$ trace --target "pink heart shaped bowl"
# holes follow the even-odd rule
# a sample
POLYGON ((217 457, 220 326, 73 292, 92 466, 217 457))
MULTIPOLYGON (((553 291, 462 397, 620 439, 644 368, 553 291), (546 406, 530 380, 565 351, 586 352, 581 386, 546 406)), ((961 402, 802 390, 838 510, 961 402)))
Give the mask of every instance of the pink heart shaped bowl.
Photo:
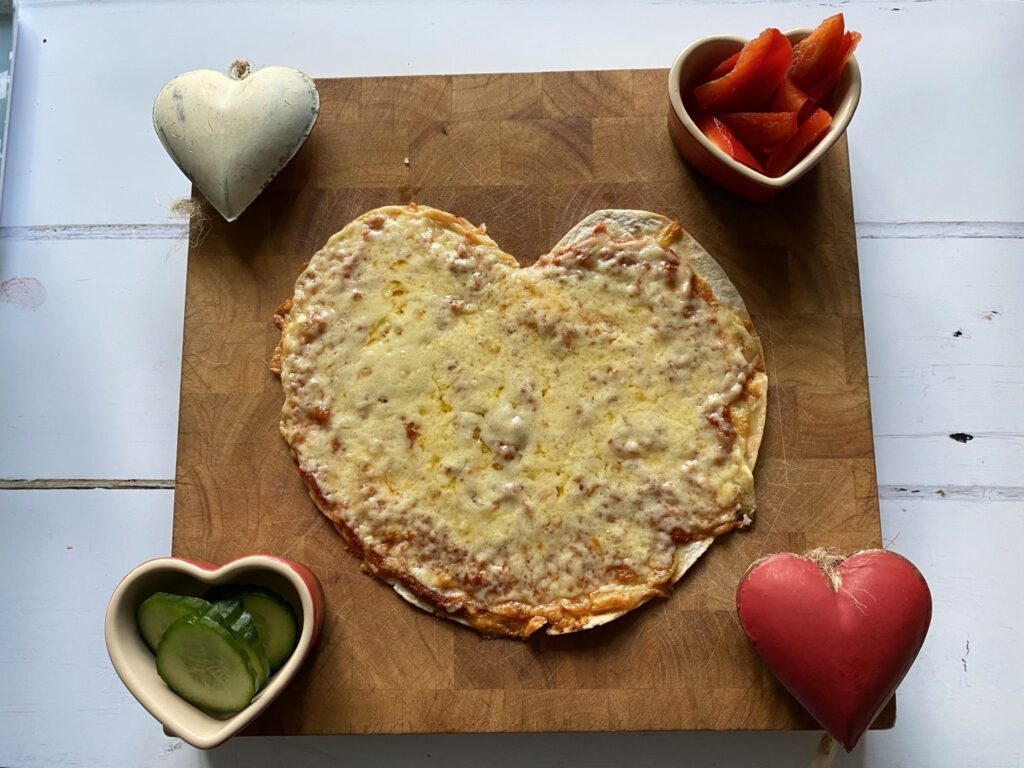
MULTIPOLYGON (((827 153, 845 131, 859 103, 861 92, 861 74, 854 56, 849 59, 828 101, 821 105, 832 114, 832 122, 826 134, 808 154, 782 176, 772 177, 758 172, 738 162, 714 145, 702 132, 684 107, 682 94, 696 78, 703 76, 723 60, 740 50, 748 39, 736 36, 712 36, 699 39, 683 51, 676 59, 670 71, 668 85, 669 104, 668 123, 669 133, 680 155, 703 175, 743 198, 753 201, 766 200, 791 185, 811 170, 827 153)), ((808 27, 784 33, 794 45, 814 31, 808 27)))
POLYGON ((274 555, 256 554, 236 559, 222 566, 174 557, 157 558, 141 564, 124 577, 114 591, 106 610, 104 632, 108 654, 117 673, 133 696, 163 725, 166 732, 202 749, 216 747, 248 725, 276 698, 295 675, 309 654, 321 630, 325 606, 323 590, 316 576, 303 565, 274 555), (248 706, 236 714, 223 718, 211 716, 174 694, 158 675, 154 656, 143 639, 137 626, 136 613, 140 603, 156 591, 201 596, 209 587, 228 583, 255 584, 273 590, 291 605, 299 622, 299 636, 297 646, 282 667, 274 673, 248 706))

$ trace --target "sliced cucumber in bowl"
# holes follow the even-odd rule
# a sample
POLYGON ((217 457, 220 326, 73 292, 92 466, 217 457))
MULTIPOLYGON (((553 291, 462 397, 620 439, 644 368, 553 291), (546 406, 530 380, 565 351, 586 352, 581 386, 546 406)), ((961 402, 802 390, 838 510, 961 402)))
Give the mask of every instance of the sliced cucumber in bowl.
POLYGON ((246 612, 251 614, 268 659, 270 672, 274 672, 286 662, 298 643, 298 621, 292 606, 278 594, 268 589, 254 585, 229 584, 214 587, 207 591, 205 596, 207 600, 240 600, 246 612))
POLYGON ((241 641, 227 628, 208 616, 186 616, 168 627, 158 645, 156 656, 157 671, 173 692, 190 703, 210 713, 227 714, 241 711, 250 703, 257 690, 247 651, 241 641))
POLYGON ((211 715, 226 715, 243 710, 296 648, 298 637, 298 624, 293 607, 273 591, 253 585, 223 585, 209 589, 206 599, 163 592, 153 594, 139 605, 136 615, 140 635, 156 655, 156 670, 172 692, 211 715))
POLYGON ((242 601, 237 599, 226 599, 213 602, 209 611, 205 614, 229 630, 242 645, 247 655, 257 691, 263 687, 270 675, 270 666, 265 650, 261 641, 252 615, 244 610, 242 601))
POLYGON ((232 599, 226 599, 224 600, 217 600, 209 602, 210 607, 204 614, 226 627, 230 626, 244 611, 243 605, 240 600, 232 599))
POLYGON ((183 617, 202 615, 212 608, 211 602, 201 598, 162 592, 156 592, 140 604, 136 614, 137 624, 144 640, 151 650, 155 653, 163 634, 174 623, 183 617))

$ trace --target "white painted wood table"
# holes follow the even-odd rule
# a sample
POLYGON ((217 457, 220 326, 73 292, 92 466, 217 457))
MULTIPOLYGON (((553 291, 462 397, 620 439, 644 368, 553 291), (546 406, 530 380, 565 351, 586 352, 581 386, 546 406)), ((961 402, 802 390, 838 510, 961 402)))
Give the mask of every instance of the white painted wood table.
MULTIPOLYGON (((21 278, 0 292, 0 607, 0 766, 293 765, 478 765, 522 765, 623 765, 641 756, 646 765, 790 766, 807 764, 815 734, 674 734, 238 739, 208 755, 168 738, 120 684, 107 661, 100 628, 106 599, 119 578, 137 562, 169 552, 186 257, 184 225, 168 216, 171 202, 188 194, 188 184, 163 152, 150 126, 150 105, 161 84, 180 71, 202 67, 222 69, 235 57, 299 67, 315 76, 372 75, 668 66, 678 50, 699 35, 810 25, 832 12, 827 3, 579 2, 572 0, 420 3, 412 0, 369 2, 209 3, 205 2, 22 2, 0 246, 0 282, 21 278)), ((842 3, 850 27, 863 31, 864 98, 849 131, 884 537, 923 570, 933 589, 936 614, 922 655, 901 688, 897 728, 870 734, 840 765, 1011 768, 1022 765, 1021 716, 1024 712, 1024 610, 1018 593, 1024 542, 1024 184, 1023 3, 864 1, 842 3)))

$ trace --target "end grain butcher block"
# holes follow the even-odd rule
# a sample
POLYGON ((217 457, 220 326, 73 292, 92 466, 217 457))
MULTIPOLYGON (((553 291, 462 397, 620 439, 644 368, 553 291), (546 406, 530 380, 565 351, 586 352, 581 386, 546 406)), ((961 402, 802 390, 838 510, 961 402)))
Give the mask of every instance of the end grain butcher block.
MULTIPOLYGON (((329 614, 319 648, 303 672, 249 732, 273 734, 811 728, 813 723, 756 659, 735 617, 734 589, 749 563, 765 553, 830 545, 849 551, 881 544, 847 151, 843 140, 813 173, 768 204, 747 204, 696 177, 678 158, 666 131, 666 71, 658 70, 323 80, 321 120, 297 157, 238 221, 228 226, 214 214, 205 226, 194 225, 189 256, 173 553, 219 563, 252 551, 272 551, 308 564, 325 584, 329 614), (503 249, 528 265, 586 215, 600 208, 647 209, 676 219, 721 263, 744 297, 765 348, 770 379, 768 420, 756 474, 758 509, 753 528, 720 538, 670 595, 601 628, 563 637, 535 636, 530 641, 482 639, 476 632, 418 611, 366 574, 310 499, 277 428, 283 392, 267 366, 278 336, 271 315, 290 294, 302 266, 333 233, 359 214, 377 206, 410 201, 431 205, 483 224, 503 249)), ((892 724, 892 707, 879 724, 892 724)))

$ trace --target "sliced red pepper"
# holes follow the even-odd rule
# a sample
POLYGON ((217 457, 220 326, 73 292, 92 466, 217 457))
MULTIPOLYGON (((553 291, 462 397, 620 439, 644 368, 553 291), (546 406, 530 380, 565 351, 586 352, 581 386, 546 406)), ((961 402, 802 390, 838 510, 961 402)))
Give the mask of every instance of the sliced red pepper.
POLYGON ((796 112, 741 112, 720 115, 720 119, 728 126, 743 145, 752 150, 757 150, 777 147, 789 141, 796 134, 798 126, 796 112))
POLYGON ((723 76, 732 70, 735 66, 739 58, 741 52, 737 51, 736 53, 730 56, 717 65, 709 74, 700 81, 702 83, 710 82, 723 76))
POLYGON ((832 120, 831 115, 823 109, 817 108, 804 122, 800 124, 794 137, 784 145, 770 154, 766 164, 767 175, 775 177, 782 175, 792 168, 799 160, 811 150, 828 130, 832 120))
POLYGON ((798 123, 807 117, 815 106, 813 101, 787 76, 783 80, 773 95, 769 108, 774 112, 792 112, 796 114, 798 123))
POLYGON ((695 116, 695 121, 697 125, 704 134, 713 144, 735 160, 759 172, 764 173, 763 167, 747 148, 741 143, 730 129, 718 118, 708 113, 698 111, 695 116))
POLYGON ((820 78, 808 87, 808 95, 816 101, 820 103, 825 101, 831 93, 839 79, 847 62, 852 55, 861 39, 860 32, 847 32, 844 36, 839 57, 832 65, 831 69, 820 78))
POLYGON ((766 30, 758 37, 746 44, 741 50, 735 65, 727 74, 693 89, 693 94, 702 109, 714 112, 748 111, 758 108, 766 101, 785 76, 792 63, 792 48, 788 40, 779 30, 772 28, 766 30))
POLYGON ((790 79, 798 86, 806 90, 811 85, 833 69, 840 56, 844 36, 845 26, 843 14, 840 13, 826 19, 807 37, 793 47, 793 61, 789 73, 790 79))

